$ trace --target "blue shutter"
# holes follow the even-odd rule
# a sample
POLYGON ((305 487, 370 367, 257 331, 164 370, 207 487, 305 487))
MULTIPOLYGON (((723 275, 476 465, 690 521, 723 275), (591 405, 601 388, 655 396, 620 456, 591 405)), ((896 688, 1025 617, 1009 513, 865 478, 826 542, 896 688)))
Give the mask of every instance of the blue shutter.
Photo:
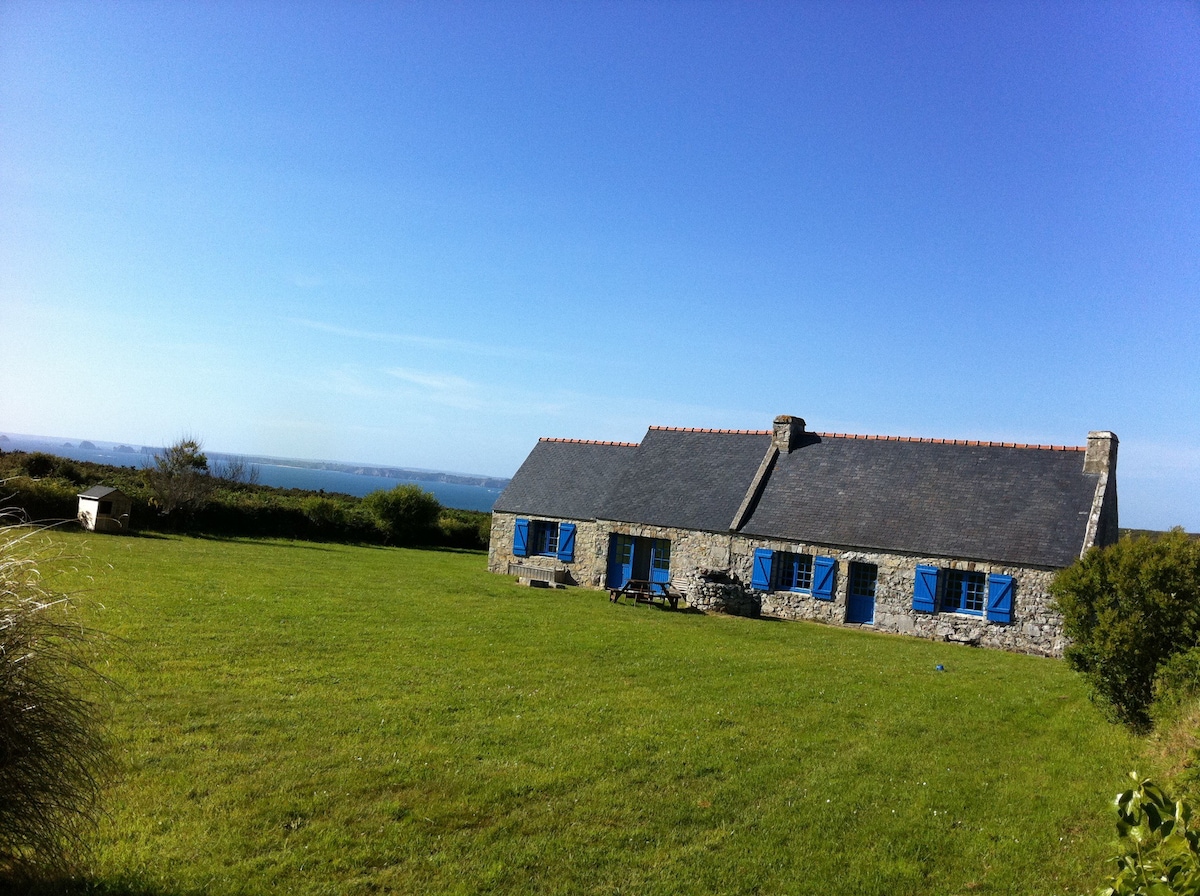
POLYGON ((771 590, 772 572, 774 551, 762 548, 755 549, 751 587, 754 590, 765 592, 771 590))
POLYGON ((520 557, 525 557, 529 555, 529 532, 530 524, 528 519, 517 519, 514 532, 514 536, 513 555, 520 557))
POLYGON ((912 607, 915 611, 931 613, 935 612, 936 604, 938 577, 938 569, 930 566, 918 565, 916 569, 912 607))
POLYGON ((568 523, 561 523, 559 526, 559 545, 557 555, 559 561, 569 563, 573 561, 576 525, 568 523))
POLYGON ((1004 623, 1011 623, 1014 582, 1012 576, 993 574, 988 577, 988 594, 987 617, 989 621, 1004 623))
POLYGON ((833 558, 819 556, 814 559, 814 568, 812 592, 814 597, 823 600, 834 600, 834 573, 837 565, 833 558))

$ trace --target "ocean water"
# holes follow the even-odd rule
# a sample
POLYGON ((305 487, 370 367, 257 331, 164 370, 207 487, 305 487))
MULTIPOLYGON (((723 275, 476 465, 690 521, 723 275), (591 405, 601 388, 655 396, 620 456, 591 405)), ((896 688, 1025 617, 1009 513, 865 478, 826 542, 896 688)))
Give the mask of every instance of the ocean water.
MULTIPOLYGON (((360 497, 380 489, 388 490, 398 485, 411 482, 432 493, 444 507, 489 512, 502 489, 429 480, 371 476, 338 471, 312 469, 281 464, 254 463, 259 471, 259 483, 269 486, 344 493, 360 497)), ((71 459, 120 466, 141 468, 152 462, 152 455, 139 451, 117 451, 115 445, 96 443, 96 449, 78 448, 78 442, 55 441, 39 437, 7 434, 7 441, 0 440, 0 450, 40 451, 71 459)))
POLYGON ((412 482, 434 495, 443 506, 461 509, 490 511, 501 489, 470 485, 415 479, 411 480, 357 474, 338 471, 319 470, 281 465, 255 464, 259 470, 259 480, 261 484, 285 488, 296 488, 346 493, 360 497, 377 490, 388 490, 398 485, 412 482))

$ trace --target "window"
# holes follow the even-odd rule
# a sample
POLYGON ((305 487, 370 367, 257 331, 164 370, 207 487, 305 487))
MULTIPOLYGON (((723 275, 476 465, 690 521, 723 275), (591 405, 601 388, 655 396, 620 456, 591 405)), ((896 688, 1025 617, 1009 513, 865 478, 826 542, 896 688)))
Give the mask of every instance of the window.
POLYGON ((102 515, 111 516, 113 509, 113 503, 110 499, 109 501, 100 501, 98 505, 98 514, 102 515))
POLYGON ((919 612, 932 613, 936 611, 964 613, 986 617, 990 622, 1011 623, 1015 583, 1011 576, 993 573, 947 569, 917 565, 914 583, 913 609, 919 612))
POLYGON ((670 569, 671 541, 664 539, 653 539, 651 554, 651 577, 652 581, 658 581, 660 577, 654 575, 655 570, 661 574, 668 574, 670 569))
POLYGON ((551 556, 563 562, 574 562, 574 552, 576 525, 572 523, 563 523, 541 520, 516 519, 514 529, 513 554, 518 557, 537 556, 551 556))
POLYGON ((822 600, 834 600, 836 561, 832 558, 758 548, 754 551, 751 586, 755 590, 765 592, 776 590, 811 591, 813 597, 822 600))
POLYGON ((531 548, 530 552, 532 555, 557 556, 559 545, 559 523, 538 520, 531 523, 531 548))
POLYGON ((775 556, 775 571, 776 579, 775 588, 779 590, 802 591, 811 591, 813 578, 813 555, 787 552, 777 552, 775 556))
POLYGON ((850 593, 858 596, 874 598, 877 580, 877 566, 873 564, 859 563, 851 563, 850 570, 850 593))
POLYGON ((961 612, 979 615, 983 614, 985 607, 986 575, 981 572, 954 570, 948 570, 945 577, 946 581, 942 596, 942 610, 949 612, 961 612))

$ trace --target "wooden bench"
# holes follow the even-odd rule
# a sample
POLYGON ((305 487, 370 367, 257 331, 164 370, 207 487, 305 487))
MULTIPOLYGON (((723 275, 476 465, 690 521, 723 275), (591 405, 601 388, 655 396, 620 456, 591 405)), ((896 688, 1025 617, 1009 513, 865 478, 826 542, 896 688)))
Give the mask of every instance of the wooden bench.
POLYGON ((678 592, 671 589, 669 583, 665 583, 631 579, 620 588, 609 588, 610 601, 615 603, 623 597, 633 597, 636 603, 652 603, 661 599, 665 604, 669 604, 672 609, 677 609, 682 595, 678 592))
POLYGON ((543 586, 557 588, 565 583, 565 570, 509 562, 508 567, 508 575, 517 575, 519 583, 528 586, 532 586, 536 583, 543 586))

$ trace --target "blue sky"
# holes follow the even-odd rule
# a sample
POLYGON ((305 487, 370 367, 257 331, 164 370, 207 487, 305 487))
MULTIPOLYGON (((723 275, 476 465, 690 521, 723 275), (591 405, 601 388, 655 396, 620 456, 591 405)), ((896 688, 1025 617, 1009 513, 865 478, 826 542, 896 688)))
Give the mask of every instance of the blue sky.
POLYGON ((8 2, 0 6, 0 318, 6 386, 0 393, 0 430, 155 445, 191 433, 217 451, 356 461, 511 475, 540 435, 638 441, 648 424, 763 429, 779 412, 803 415, 813 430, 1081 445, 1092 428, 1119 434, 1122 525, 1200 529, 1200 10, 1194 3, 102 3, 8 2))

